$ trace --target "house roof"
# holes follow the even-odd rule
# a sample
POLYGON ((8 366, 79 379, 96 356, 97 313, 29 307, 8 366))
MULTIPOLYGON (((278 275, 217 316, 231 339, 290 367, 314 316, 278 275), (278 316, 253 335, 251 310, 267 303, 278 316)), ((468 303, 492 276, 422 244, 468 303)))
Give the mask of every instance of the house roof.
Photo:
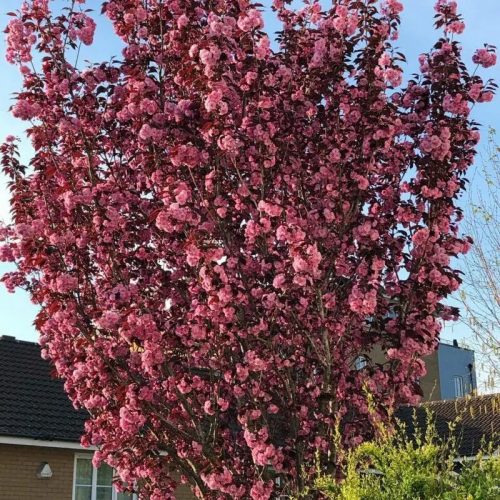
POLYGON ((87 414, 83 411, 78 411, 74 409, 63 389, 63 382, 59 379, 54 378, 53 369, 48 361, 41 359, 40 344, 17 340, 13 337, 0 336, 0 435, 45 440, 79 442, 87 414))
POLYGON ((476 456, 482 449, 485 441, 493 446, 494 451, 500 447, 500 394, 491 394, 450 400, 436 401, 424 403, 416 407, 406 406, 400 407, 396 413, 396 417, 403 422, 409 434, 414 436, 416 427, 421 430, 425 430, 427 425, 429 412, 433 417, 437 434, 443 440, 447 440, 451 437, 456 440, 456 446, 458 457, 469 457, 476 456), (457 423, 451 430, 449 425, 455 422, 457 423))
MULTIPOLYGON (((79 442, 85 421, 88 415, 85 411, 75 410, 63 389, 63 382, 53 377, 53 369, 49 363, 40 357, 40 344, 17 340, 13 337, 0 336, 0 436, 6 436, 57 441, 79 442)), ((452 434, 457 439, 457 451, 459 456, 475 456, 480 450, 484 438, 496 448, 500 448, 500 394, 496 394, 443 401, 428 402, 416 407, 404 406, 397 409, 396 416, 404 423, 409 435, 415 435, 415 423, 419 429, 426 429, 428 412, 434 415, 437 433, 443 440, 450 437, 450 423, 459 420, 452 434)))

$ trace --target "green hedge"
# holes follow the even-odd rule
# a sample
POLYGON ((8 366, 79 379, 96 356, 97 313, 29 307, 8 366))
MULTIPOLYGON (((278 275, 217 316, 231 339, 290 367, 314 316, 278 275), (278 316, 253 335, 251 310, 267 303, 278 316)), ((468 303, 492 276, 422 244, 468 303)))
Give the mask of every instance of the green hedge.
POLYGON ((493 455, 494 451, 492 444, 484 443, 484 451, 473 460, 467 460, 460 463, 455 462, 456 453, 454 440, 444 442, 438 438, 432 423, 425 430, 410 438, 403 428, 393 433, 382 429, 379 436, 376 440, 362 444, 347 454, 342 480, 338 481, 328 476, 320 476, 316 483, 315 497, 319 495, 329 499, 348 500, 428 500, 434 499, 445 500, 500 500, 500 456, 493 455))

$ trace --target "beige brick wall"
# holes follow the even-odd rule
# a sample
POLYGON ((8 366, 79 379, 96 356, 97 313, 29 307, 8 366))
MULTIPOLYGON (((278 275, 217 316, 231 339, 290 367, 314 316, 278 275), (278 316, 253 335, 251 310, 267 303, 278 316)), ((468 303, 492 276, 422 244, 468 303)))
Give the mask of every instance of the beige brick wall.
MULTIPOLYGON (((64 449, 0 444, 0 500, 72 500, 73 477, 75 450, 68 450, 64 449), (48 462, 53 472, 52 479, 37 479, 37 472, 41 462, 48 462)), ((188 486, 180 486, 176 492, 176 500, 191 500, 195 498, 188 486)))
POLYGON ((424 401, 433 401, 441 399, 440 376, 439 372, 438 353, 437 351, 426 357, 424 359, 426 366, 427 372, 421 381, 421 387, 424 394, 424 401))
POLYGON ((74 450, 0 444, 0 500, 72 500, 72 490, 74 455, 74 450), (53 472, 52 479, 37 479, 37 472, 41 462, 48 462, 53 472))
MULTIPOLYGON (((441 394, 439 378, 438 351, 437 351, 423 358, 426 366, 426 375, 421 379, 420 384, 423 394, 423 401, 433 401, 441 399, 441 394)), ((384 353, 380 347, 376 346, 368 356, 376 363, 383 363, 387 361, 384 353)))
POLYGON ((196 498, 189 487, 185 485, 180 485, 177 489, 175 493, 176 500, 195 500, 196 498))

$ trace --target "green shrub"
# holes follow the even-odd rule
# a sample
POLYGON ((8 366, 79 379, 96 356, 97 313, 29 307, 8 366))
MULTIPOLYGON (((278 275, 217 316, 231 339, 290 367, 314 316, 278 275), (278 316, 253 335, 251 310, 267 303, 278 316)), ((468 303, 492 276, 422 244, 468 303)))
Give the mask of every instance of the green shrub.
POLYGON ((411 438, 402 427, 392 433, 382 429, 378 438, 370 442, 364 443, 347 454, 342 481, 337 481, 329 476, 320 476, 316 482, 317 493, 328 499, 347 500, 500 500, 500 456, 491 456, 494 450, 485 444, 484 453, 473 459, 460 464, 454 461, 456 454, 454 440, 444 442, 438 438, 431 416, 425 432, 418 432, 411 438))

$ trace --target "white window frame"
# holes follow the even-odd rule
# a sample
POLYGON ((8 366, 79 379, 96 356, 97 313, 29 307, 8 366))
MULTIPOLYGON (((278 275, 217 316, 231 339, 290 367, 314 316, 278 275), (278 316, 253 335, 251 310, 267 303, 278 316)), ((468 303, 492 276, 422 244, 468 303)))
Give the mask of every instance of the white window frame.
POLYGON ((356 370, 356 371, 360 371, 364 369, 368 364, 368 360, 366 356, 362 355, 358 355, 354 361, 354 366, 356 370))
POLYGON ((457 375, 453 377, 454 386, 455 398, 460 398, 465 397, 466 394, 465 387, 464 377, 457 375))
MULTIPOLYGON (((78 459, 83 459, 92 460, 94 454, 84 453, 75 453, 74 458, 73 482, 72 491, 72 500, 76 500, 76 489, 77 467, 77 463, 78 459)), ((95 500, 97 495, 97 469, 92 465, 92 475, 91 496, 91 500, 95 500)), ((112 500, 117 500, 118 493, 112 485, 112 500)), ((132 500, 139 500, 135 492, 132 496, 132 500)))

